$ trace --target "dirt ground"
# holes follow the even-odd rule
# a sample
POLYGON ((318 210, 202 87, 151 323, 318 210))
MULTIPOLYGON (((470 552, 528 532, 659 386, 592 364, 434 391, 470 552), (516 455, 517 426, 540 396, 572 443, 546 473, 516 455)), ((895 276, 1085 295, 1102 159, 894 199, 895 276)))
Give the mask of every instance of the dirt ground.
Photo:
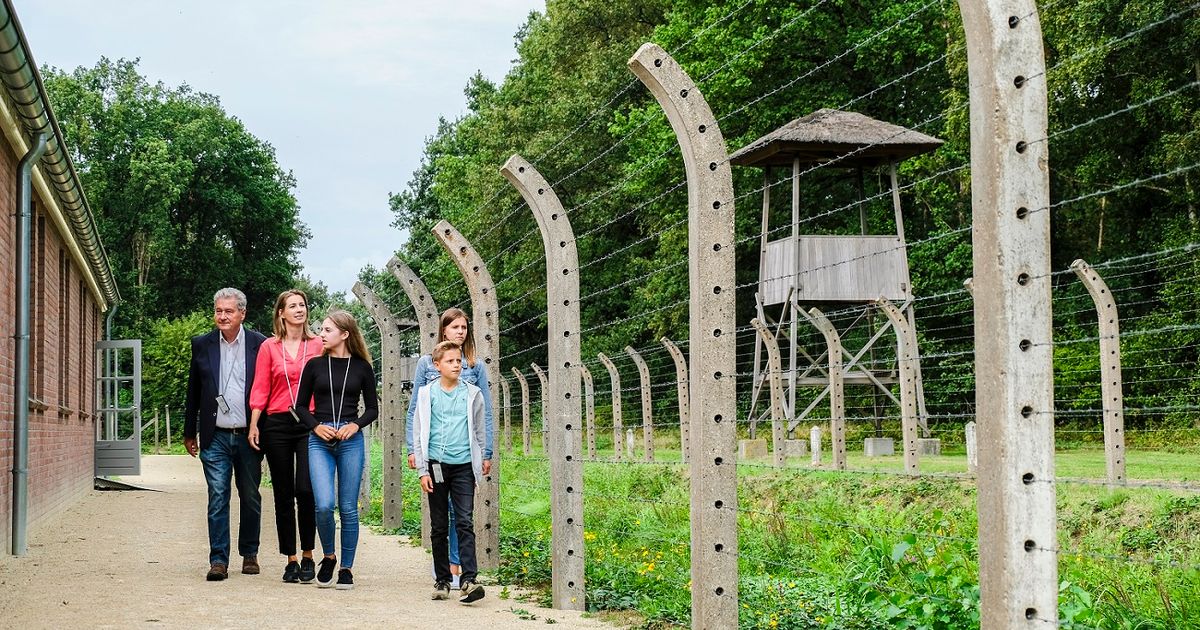
MULTIPOLYGON (((315 585, 285 584, 280 579, 286 559, 278 554, 270 490, 264 491, 260 560, 262 575, 243 576, 236 558, 226 581, 206 583, 208 546, 205 522, 206 493, 200 463, 189 456, 143 456, 142 475, 123 480, 159 491, 92 491, 79 502, 30 531, 28 555, 20 558, 0 554, 0 626, 11 628, 399 628, 530 629, 550 624, 565 629, 590 628, 611 630, 615 627, 580 613, 545 609, 511 598, 502 600, 500 586, 488 584, 486 597, 473 605, 431 600, 431 556, 402 537, 381 535, 363 527, 357 552, 354 590, 318 589, 315 585)), ((233 501, 233 549, 236 557, 237 499, 233 501)))

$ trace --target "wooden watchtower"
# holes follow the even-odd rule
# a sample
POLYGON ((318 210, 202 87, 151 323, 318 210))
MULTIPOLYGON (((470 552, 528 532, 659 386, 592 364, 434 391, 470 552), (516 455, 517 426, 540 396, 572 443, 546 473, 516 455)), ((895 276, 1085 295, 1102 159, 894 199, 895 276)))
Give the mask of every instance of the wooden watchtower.
MULTIPOLYGON (((792 121, 730 155, 732 164, 764 168, 759 284, 756 299, 759 319, 774 329, 784 358, 785 410, 790 434, 809 411, 796 412, 796 390, 801 387, 829 387, 829 377, 819 364, 822 353, 811 354, 798 341, 799 326, 809 326, 808 307, 825 309, 859 305, 869 310, 882 296, 906 312, 910 328, 914 326, 911 289, 896 167, 901 160, 937 149, 942 140, 849 111, 823 109, 792 121), (813 193, 807 218, 802 219, 801 178, 823 176, 830 187, 839 179, 844 189, 848 179, 857 201, 839 205, 831 194, 813 193), (791 168, 790 230, 779 209, 772 211, 771 191, 778 174, 772 170, 791 168), (885 234, 869 234, 868 206, 871 201, 887 202, 889 188, 895 229, 885 234), (801 234, 802 229, 814 232, 821 216, 841 215, 841 225, 821 225, 820 234, 801 234), (873 173, 882 191, 868 198, 865 188, 866 174, 873 173), (845 216, 858 207, 858 230, 849 227, 845 216)), ((843 377, 845 385, 871 386, 894 400, 890 386, 897 382, 896 371, 869 364, 848 370, 843 377)), ((768 371, 760 337, 755 344, 754 379, 750 416, 753 428, 756 406, 768 371)), ((919 422, 927 434, 926 416, 917 363, 919 422)), ((870 315, 866 324, 874 329, 876 317, 870 315)), ((886 335, 871 334, 868 339, 884 339, 886 335)))

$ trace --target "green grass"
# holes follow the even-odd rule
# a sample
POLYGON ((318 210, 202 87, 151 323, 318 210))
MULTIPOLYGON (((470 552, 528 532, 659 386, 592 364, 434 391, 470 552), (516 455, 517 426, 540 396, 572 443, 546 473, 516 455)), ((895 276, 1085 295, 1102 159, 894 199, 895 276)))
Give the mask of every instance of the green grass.
MULTIPOLYGON (((763 464, 739 468, 740 628, 978 628, 977 523, 973 480, 870 473, 868 467, 896 473, 901 467, 901 457, 869 459, 855 453, 849 463, 860 472, 844 473, 808 469, 806 458, 796 458, 797 467, 779 470, 763 464)), ((1103 485, 1059 484, 1060 619, 1065 627, 1200 628, 1200 499, 1194 493, 1138 488, 1110 490, 1103 485)), ((585 464, 585 541, 587 545, 587 597, 590 610, 637 610, 645 627, 687 626, 690 616, 687 467, 677 465, 629 465, 585 464)), ((512 455, 502 465, 501 581, 538 589, 547 604, 550 579, 549 493, 545 460, 512 455)), ((1178 453, 1131 452, 1131 478, 1195 479, 1197 463, 1178 453)), ((1059 474, 1070 476, 1095 476, 1104 472, 1102 451, 1060 452, 1059 474)), ((961 453, 923 459, 923 471, 965 472, 961 453)), ((658 455, 678 461, 678 453, 663 449, 658 455)))
MULTIPOLYGON (((739 466, 739 627, 816 629, 921 628, 944 630, 978 627, 977 517, 974 479, 951 477, 909 477, 901 474, 903 457, 868 458, 852 452, 849 473, 809 468, 809 458, 792 458, 787 469, 775 469, 769 459, 739 466)), ((1200 493, 1151 488, 1109 489, 1101 484, 1058 483, 1059 620, 1066 628, 1200 629, 1200 493)), ((685 627, 690 623, 690 564, 687 467, 679 465, 679 451, 664 444, 655 455, 666 464, 585 463, 586 588, 589 611, 623 611, 622 621, 645 628, 685 627)), ((550 504, 547 463, 538 452, 531 458, 505 454, 502 465, 501 566, 496 576, 501 582, 534 589, 543 605, 548 605, 551 575, 550 504)), ((1128 474, 1132 480, 1194 481, 1200 478, 1200 458, 1177 452, 1134 450, 1128 454, 1128 474)), ((1058 476, 1100 479, 1105 469, 1102 450, 1061 450, 1055 458, 1058 476)), ((404 474, 403 491, 407 511, 399 534, 419 534, 418 487, 414 474, 404 474)), ((362 515, 365 524, 381 523, 382 453, 377 442, 372 447, 372 508, 362 515)), ((966 473, 965 456, 960 449, 920 460, 923 472, 966 473)))

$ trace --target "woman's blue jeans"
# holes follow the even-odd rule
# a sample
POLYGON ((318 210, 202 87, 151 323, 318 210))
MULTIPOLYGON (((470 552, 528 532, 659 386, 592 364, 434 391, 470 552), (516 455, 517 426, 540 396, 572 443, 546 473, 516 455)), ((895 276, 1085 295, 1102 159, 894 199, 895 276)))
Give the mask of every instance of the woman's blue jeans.
MULTIPOLYGON (((359 519, 357 502, 365 463, 363 434, 359 432, 347 440, 327 442, 313 434, 309 435, 308 450, 308 462, 316 512, 316 525, 324 554, 335 554, 334 534, 335 480, 336 475, 336 502, 341 525, 341 544, 340 565, 344 568, 352 568, 358 539, 359 519)), ((332 423, 324 423, 332 427, 332 423)))

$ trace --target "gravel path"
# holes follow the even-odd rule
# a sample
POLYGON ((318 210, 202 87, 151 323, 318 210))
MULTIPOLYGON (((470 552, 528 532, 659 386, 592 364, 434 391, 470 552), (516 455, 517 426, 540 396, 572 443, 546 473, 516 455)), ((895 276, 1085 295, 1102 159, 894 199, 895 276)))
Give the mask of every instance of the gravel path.
MULTIPOLYGON (((613 630, 614 626, 576 612, 558 611, 499 597, 500 587, 488 584, 486 598, 469 606, 451 601, 430 601, 430 556, 403 537, 380 535, 365 527, 361 532, 355 568, 356 587, 348 592, 280 582, 285 557, 278 555, 270 490, 264 490, 261 551, 262 575, 244 576, 236 559, 227 581, 210 583, 203 580, 207 570, 206 497, 200 462, 187 456, 143 456, 142 475, 124 481, 160 491, 93 492, 31 532, 29 553, 23 559, 0 554, 0 627, 21 628, 385 628, 531 629, 551 624, 563 629, 590 628, 613 630)), ((233 503, 234 550, 236 555, 236 494, 233 503)))

